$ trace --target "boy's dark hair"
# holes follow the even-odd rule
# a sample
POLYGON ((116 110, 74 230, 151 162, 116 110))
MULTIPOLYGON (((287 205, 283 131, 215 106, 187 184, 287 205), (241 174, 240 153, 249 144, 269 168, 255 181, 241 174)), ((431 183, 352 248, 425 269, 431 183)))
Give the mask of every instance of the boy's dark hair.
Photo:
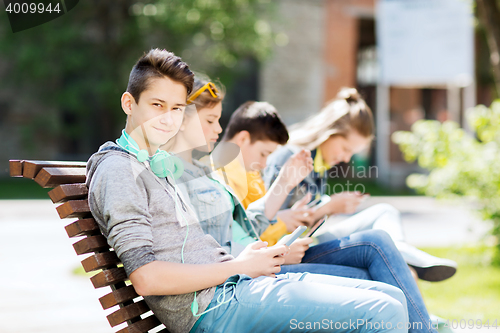
POLYGON ((236 134, 242 131, 246 131, 250 133, 251 142, 268 140, 282 145, 286 144, 289 138, 287 129, 280 116, 274 106, 266 102, 247 101, 243 104, 233 113, 231 117, 223 138, 223 141, 231 140, 236 134))
POLYGON ((194 74, 189 68, 187 64, 174 54, 166 50, 156 48, 150 50, 148 53, 143 55, 137 62, 132 69, 129 78, 127 90, 133 97, 136 103, 139 103, 139 99, 142 92, 146 90, 152 78, 160 78, 167 77, 174 81, 181 83, 186 87, 188 96, 193 90, 194 74))

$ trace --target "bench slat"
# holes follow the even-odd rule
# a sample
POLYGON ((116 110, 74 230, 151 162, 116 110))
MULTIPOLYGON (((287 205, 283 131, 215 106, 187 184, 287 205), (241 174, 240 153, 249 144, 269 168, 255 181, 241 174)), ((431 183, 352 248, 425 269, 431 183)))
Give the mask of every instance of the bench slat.
POLYGON ((124 307, 114 312, 107 316, 108 321, 112 327, 116 326, 126 321, 139 316, 144 313, 150 311, 150 309, 144 300, 140 301, 124 307))
POLYGON ((39 171, 34 179, 38 184, 44 188, 53 188, 61 184, 84 183, 86 178, 85 175, 85 168, 80 167, 68 168, 46 167, 39 171))
MULTIPOLYGON (((115 267, 121 263, 114 251, 109 251, 110 247, 91 214, 87 198, 88 192, 85 182, 85 162, 72 162, 9 160, 10 173, 11 177, 22 177, 34 179, 43 188, 55 188, 48 193, 53 203, 65 202, 56 208, 61 219, 75 217, 80 219, 64 227, 69 237, 88 236, 72 245, 77 254, 98 252, 81 261, 86 272, 104 269, 90 279, 95 288, 110 286, 114 291, 98 299, 105 310, 117 305, 123 307, 108 316, 108 321, 112 327, 127 322, 128 326, 122 329, 117 333, 145 333, 161 324, 154 314, 142 320, 140 316, 151 311, 143 299, 133 304, 133 300, 139 297, 132 285, 125 285, 128 278, 123 267, 115 267)), ((164 329, 160 332, 168 333, 168 330, 164 329)))
POLYGON ((47 193, 51 199, 53 203, 58 203, 70 200, 87 198, 86 197, 88 194, 88 190, 85 183, 79 183, 75 184, 63 184, 58 186, 52 190, 47 193))
POLYGON ((99 228, 97 224, 93 218, 87 218, 85 219, 80 219, 66 226, 65 229, 67 233, 69 238, 72 238, 87 235, 93 235, 101 233, 99 228))
POLYGON ((98 299, 99 300, 103 309, 105 310, 124 302, 130 301, 139 296, 132 285, 131 285, 115 290, 108 294, 98 299))
POLYGON ((87 272, 95 271, 100 269, 104 269, 112 267, 117 267, 115 266, 121 262, 114 251, 106 251, 108 252, 97 253, 85 259, 81 262, 84 269, 87 272))
POLYGON ((13 177, 22 177, 23 175, 23 167, 24 161, 20 160, 9 160, 9 166, 10 176, 13 177))
POLYGON ((123 267, 115 268, 105 270, 99 273, 92 277, 91 276, 91 281, 95 288, 99 288, 112 285, 119 282, 122 282, 128 279, 125 271, 123 267))
MULTIPOLYGON (((117 333, 145 333, 154 328, 162 324, 161 323, 154 315, 151 315, 146 318, 132 324, 129 324, 128 327, 124 328, 123 329, 118 331, 117 333)), ((166 329, 161 331, 161 332, 168 333, 166 329)))
POLYGON ((35 179, 40 170, 44 168, 57 168, 61 169, 70 168, 81 168, 86 169, 86 162, 74 162, 52 161, 42 161, 30 160, 28 161, 24 161, 23 176, 26 178, 35 179))
POLYGON ((56 208, 61 219, 70 218, 74 218, 76 217, 81 218, 91 216, 91 213, 87 199, 83 200, 74 200, 68 201, 64 203, 56 208))
POLYGON ((106 239, 103 235, 98 235, 94 236, 89 236, 73 244, 75 251, 78 255, 94 252, 98 252, 103 251, 109 249, 109 246, 106 239))

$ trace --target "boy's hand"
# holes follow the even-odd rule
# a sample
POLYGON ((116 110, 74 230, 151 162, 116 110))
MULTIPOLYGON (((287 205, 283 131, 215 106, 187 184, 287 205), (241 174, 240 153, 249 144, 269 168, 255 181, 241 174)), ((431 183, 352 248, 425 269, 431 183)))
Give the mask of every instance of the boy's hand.
POLYGON ((301 151, 291 156, 289 160, 285 163, 280 172, 278 176, 278 180, 290 190, 297 186, 313 169, 313 161, 311 157, 311 151, 303 149, 301 151))
POLYGON ((285 257, 285 264, 289 265, 290 264, 297 264, 301 263, 301 261, 306 252, 309 248, 309 244, 311 244, 313 240, 312 238, 308 237, 303 237, 305 238, 300 238, 296 240, 291 244, 290 249, 288 253, 285 257))
POLYGON ((240 264, 240 270, 242 274, 245 274, 253 278, 260 276, 268 276, 275 277, 275 274, 281 271, 281 265, 283 265, 285 261, 284 256, 288 252, 288 247, 284 245, 279 246, 267 247, 267 242, 260 241, 248 245, 238 256, 234 261, 240 264))
POLYGON ((277 213, 278 218, 285 223, 288 232, 293 232, 298 227, 302 225, 311 226, 315 222, 314 218, 313 209, 307 209, 301 208, 303 209, 290 209, 282 210, 277 213))
POLYGON ((277 213, 277 217, 285 223, 288 232, 292 232, 298 227, 302 225, 311 226, 315 221, 314 216, 314 209, 306 207, 307 203, 311 200, 312 195, 309 191, 304 197, 299 200, 293 205, 291 209, 282 210, 277 213))

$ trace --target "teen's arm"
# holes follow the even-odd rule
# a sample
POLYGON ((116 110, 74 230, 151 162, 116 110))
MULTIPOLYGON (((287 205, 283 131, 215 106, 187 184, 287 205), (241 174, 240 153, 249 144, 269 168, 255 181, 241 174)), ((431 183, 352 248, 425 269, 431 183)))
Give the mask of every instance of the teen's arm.
POLYGON ((155 260, 138 268, 131 273, 129 277, 137 293, 142 296, 155 295, 171 295, 184 294, 204 289, 218 285, 222 283, 231 276, 237 274, 245 274, 251 277, 266 276, 273 276, 281 270, 280 266, 285 262, 284 256, 279 256, 286 252, 286 246, 278 246, 266 248, 267 242, 257 242, 248 245, 242 253, 238 257, 233 260, 219 263, 198 265, 175 263, 155 260))
POLYGON ((299 184, 313 169, 313 163, 310 151, 306 150, 302 150, 292 156, 291 156, 281 169, 276 180, 272 184, 268 191, 264 197, 265 203, 264 215, 270 220, 274 218, 287 197, 289 192, 299 184))
MULTIPOLYGON (((270 191, 269 190, 272 185, 276 180, 283 166, 290 158, 294 153, 292 149, 288 146, 284 146, 279 148, 274 152, 268 156, 265 168, 261 171, 266 190, 270 191)), ((291 195, 288 195, 285 200, 280 209, 285 209, 289 208, 289 204, 291 199, 291 195)))

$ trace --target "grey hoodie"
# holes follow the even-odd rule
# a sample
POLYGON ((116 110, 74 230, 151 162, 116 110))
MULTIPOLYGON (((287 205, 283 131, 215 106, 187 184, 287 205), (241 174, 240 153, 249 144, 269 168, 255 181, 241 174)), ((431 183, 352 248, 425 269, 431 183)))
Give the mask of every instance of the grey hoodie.
MULTIPOLYGON (((184 242, 184 263, 193 264, 207 264, 227 261, 233 258, 217 243, 213 237, 204 233, 191 210, 185 205, 181 195, 177 193, 177 206, 174 201, 175 191, 171 179, 159 178, 151 171, 148 162, 141 163, 135 157, 123 151, 113 142, 106 142, 87 162, 87 185, 89 189, 89 203, 91 211, 102 232, 107 238, 109 245, 114 248, 128 275, 140 267, 155 260, 181 263, 181 250, 184 242)), ((144 298, 154 313, 170 332, 189 332, 198 318, 192 315, 191 309, 194 293, 189 294, 158 296, 148 296, 144 298)), ((213 298, 215 286, 198 292, 197 297, 200 313, 205 310, 213 298)))

